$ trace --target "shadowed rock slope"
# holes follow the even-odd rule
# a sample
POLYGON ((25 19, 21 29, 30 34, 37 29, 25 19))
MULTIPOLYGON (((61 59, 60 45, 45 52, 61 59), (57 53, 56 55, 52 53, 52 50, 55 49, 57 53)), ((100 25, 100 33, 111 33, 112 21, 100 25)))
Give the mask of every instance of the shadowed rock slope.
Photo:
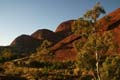
POLYGON ((32 37, 28 35, 22 35, 20 36, 19 36, 12 42, 10 46, 18 48, 18 50, 22 50, 19 52, 34 52, 39 45, 41 44, 42 40, 37 39, 32 37))
POLYGON ((38 30, 32 34, 31 35, 33 38, 41 40, 48 40, 52 42, 57 42, 55 40, 56 36, 55 38, 55 33, 54 32, 47 29, 41 29, 39 30, 38 30))

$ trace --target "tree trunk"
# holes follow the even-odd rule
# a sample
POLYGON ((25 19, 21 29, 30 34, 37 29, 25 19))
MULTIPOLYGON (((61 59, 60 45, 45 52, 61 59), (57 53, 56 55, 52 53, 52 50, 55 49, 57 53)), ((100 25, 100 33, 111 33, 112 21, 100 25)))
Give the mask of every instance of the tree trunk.
POLYGON ((96 61, 96 66, 97 76, 98 80, 101 80, 99 70, 99 55, 97 49, 97 30, 95 26, 96 22, 96 18, 94 21, 95 25, 94 23, 95 33, 95 49, 96 61))

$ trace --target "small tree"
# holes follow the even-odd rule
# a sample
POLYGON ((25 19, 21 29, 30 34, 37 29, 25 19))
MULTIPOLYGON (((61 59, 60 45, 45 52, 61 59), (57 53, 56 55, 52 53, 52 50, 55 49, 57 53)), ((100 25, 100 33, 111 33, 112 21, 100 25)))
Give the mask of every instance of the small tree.
POLYGON ((105 12, 104 8, 99 4, 101 3, 97 3, 91 10, 89 10, 85 13, 83 18, 80 18, 76 21, 74 23, 72 28, 73 32, 81 36, 81 39, 75 42, 74 41, 74 46, 78 52, 78 63, 79 67, 83 69, 83 68, 88 70, 92 70, 93 71, 94 69, 94 74, 96 70, 97 77, 93 75, 95 79, 101 80, 100 73, 99 69, 101 61, 100 60, 101 55, 104 54, 110 53, 113 49, 115 53, 116 51, 115 46, 113 41, 112 40, 112 31, 100 32, 101 25, 97 25, 97 20, 101 13, 105 13, 105 12), (113 47, 115 48, 110 48, 113 47), (95 64, 96 62, 96 66, 95 64))
POLYGON ((49 51, 48 48, 51 45, 51 42, 47 40, 44 40, 40 46, 40 47, 37 48, 37 53, 45 53, 47 51, 48 52, 49 51), (42 52, 43 51, 43 52, 42 52), (44 52, 45 51, 45 52, 44 52))
POLYGON ((84 18, 87 18, 93 21, 93 25, 95 33, 95 41, 94 39, 95 43, 94 45, 96 46, 94 46, 95 48, 96 62, 96 68, 97 72, 98 80, 102 80, 100 79, 99 66, 99 56, 98 51, 97 47, 98 49, 97 44, 97 40, 98 36, 97 38, 97 32, 96 34, 97 30, 98 27, 94 26, 96 25, 96 21, 98 17, 99 17, 101 13, 105 13, 105 12, 104 8, 99 4, 101 3, 97 3, 93 8, 93 9, 87 11, 84 16, 86 17, 84 18))
POLYGON ((44 40, 41 45, 37 48, 37 56, 41 58, 43 61, 46 55, 46 58, 48 54, 49 56, 50 52, 49 47, 51 44, 51 42, 47 40, 44 40))

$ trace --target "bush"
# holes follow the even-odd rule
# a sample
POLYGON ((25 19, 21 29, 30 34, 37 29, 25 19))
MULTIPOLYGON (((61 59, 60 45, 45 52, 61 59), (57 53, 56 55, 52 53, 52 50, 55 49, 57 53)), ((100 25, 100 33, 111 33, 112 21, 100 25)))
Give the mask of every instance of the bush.
POLYGON ((119 80, 120 78, 120 56, 110 56, 106 57, 106 58, 102 65, 101 70, 101 76, 103 80, 119 80))

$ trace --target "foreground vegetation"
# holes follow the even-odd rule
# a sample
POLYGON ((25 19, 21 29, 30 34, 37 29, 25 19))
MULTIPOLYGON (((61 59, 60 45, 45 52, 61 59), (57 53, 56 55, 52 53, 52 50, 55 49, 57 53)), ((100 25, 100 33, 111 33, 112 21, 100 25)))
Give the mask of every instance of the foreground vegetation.
MULTIPOLYGON (((1 65, 0 72, 2 74, 7 75, 5 76, 10 76, 14 77, 19 76, 20 78, 24 78, 28 80, 60 80, 92 80, 96 80, 97 75, 96 71, 95 64, 96 63, 94 57, 91 57, 88 56, 84 63, 83 63, 79 66, 78 67, 78 62, 74 61, 69 61, 57 62, 35 61, 29 61, 31 60, 23 61, 12 61, 4 63, 4 65, 1 65), (88 61, 90 58, 93 60, 89 61, 88 61), (87 64, 87 60, 88 62, 87 64)), ((100 57, 101 60, 99 69, 100 73, 100 76, 102 80, 119 80, 120 78, 120 56, 118 55, 114 55, 108 56, 110 55, 105 55, 100 57)))

